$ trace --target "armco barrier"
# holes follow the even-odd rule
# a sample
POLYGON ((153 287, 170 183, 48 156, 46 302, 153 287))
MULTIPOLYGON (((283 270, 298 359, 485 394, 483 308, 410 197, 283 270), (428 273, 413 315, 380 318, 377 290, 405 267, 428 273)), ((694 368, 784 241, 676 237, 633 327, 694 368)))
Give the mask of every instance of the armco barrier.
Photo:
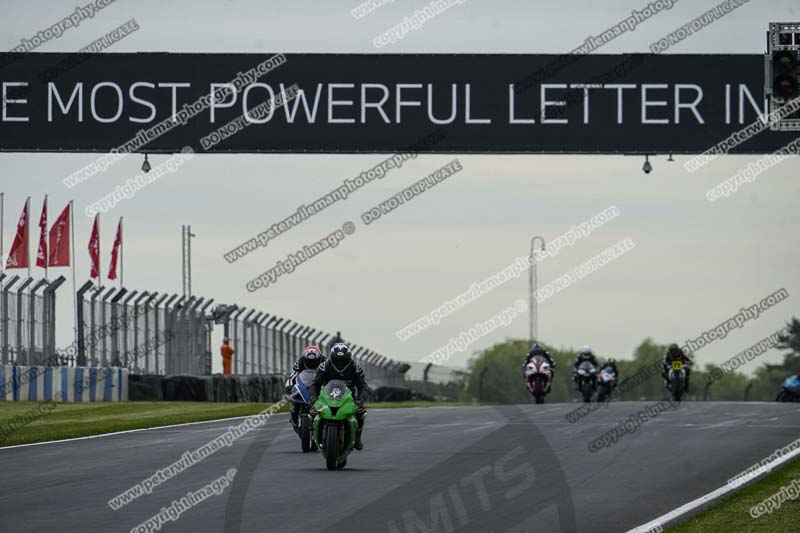
POLYGON ((116 402, 128 400, 128 369, 114 367, 59 367, 0 365, 0 401, 44 401, 67 402, 116 402))

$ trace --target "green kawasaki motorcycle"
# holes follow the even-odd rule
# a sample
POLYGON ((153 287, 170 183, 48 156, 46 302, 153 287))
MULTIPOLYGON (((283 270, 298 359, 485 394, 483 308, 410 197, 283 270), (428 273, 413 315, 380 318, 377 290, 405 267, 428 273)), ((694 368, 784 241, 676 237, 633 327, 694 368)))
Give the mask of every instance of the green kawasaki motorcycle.
POLYGON ((347 457, 353 451, 357 430, 357 422, 355 416, 357 407, 350 390, 344 381, 338 380, 333 380, 326 384, 314 405, 318 415, 314 417, 313 432, 315 442, 320 451, 325 458, 327 469, 332 470, 345 467, 347 463, 347 457))

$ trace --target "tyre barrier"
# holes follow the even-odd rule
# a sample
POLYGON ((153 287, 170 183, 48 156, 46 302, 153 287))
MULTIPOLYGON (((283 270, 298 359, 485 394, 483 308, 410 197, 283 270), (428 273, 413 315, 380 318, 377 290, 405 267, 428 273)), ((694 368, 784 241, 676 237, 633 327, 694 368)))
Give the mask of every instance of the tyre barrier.
POLYGON ((200 401, 223 402, 278 402, 284 394, 284 377, 277 375, 229 375, 217 374, 208 376, 188 375, 176 375, 168 376, 131 374, 129 377, 130 401, 200 401))

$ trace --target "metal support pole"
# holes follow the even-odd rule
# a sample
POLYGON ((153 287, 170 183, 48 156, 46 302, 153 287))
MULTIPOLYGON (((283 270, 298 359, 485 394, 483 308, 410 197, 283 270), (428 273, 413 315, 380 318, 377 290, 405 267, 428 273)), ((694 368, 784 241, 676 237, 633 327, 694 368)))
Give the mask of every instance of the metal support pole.
POLYGON ((213 304, 214 300, 213 298, 207 301, 199 310, 198 320, 202 320, 204 328, 203 335, 203 362, 202 375, 212 375, 212 354, 211 337, 214 323, 213 318, 208 312, 208 308, 213 304))
POLYGON ((75 292, 76 302, 76 327, 77 349, 76 366, 87 366, 86 348, 85 341, 85 321, 83 299, 85 293, 93 287, 93 282, 89 280, 75 292))
POLYGON ((282 320, 275 316, 272 316, 266 323, 266 327, 265 334, 267 338, 266 341, 266 374, 277 374, 277 368, 275 356, 276 350, 276 329, 282 320))
POLYGON ((252 309, 244 317, 242 321, 242 325, 241 356, 242 365, 241 366, 241 374, 247 374, 248 350, 248 335, 250 332, 251 325, 250 321, 256 310, 252 309))
POLYGON ((92 342, 90 348, 91 355, 90 360, 86 362, 91 366, 97 366, 97 350, 100 333, 97 323, 97 300, 100 295, 103 288, 95 286, 93 289, 90 300, 90 333, 92 342))
MULTIPOLYGON (((160 325, 160 308, 169 297, 168 293, 157 298, 158 293, 154 293, 152 297, 145 302, 146 314, 152 307, 153 313, 153 319, 154 329, 153 336, 162 340, 161 346, 154 351, 154 373, 158 375, 165 373, 166 365, 166 354, 167 346, 172 340, 171 334, 166 330, 166 323, 163 331, 159 333, 160 325)), ((147 314, 145 321, 147 323, 147 314)))
POLYGON ((2 288, 2 301, 0 301, 0 318, 2 321, 0 325, 2 332, 2 364, 6 364, 10 363, 9 328, 9 309, 8 300, 9 292, 13 285, 20 279, 18 275, 15 275, 6 282, 2 288))
POLYGON ((65 276, 60 276, 49 284, 44 292, 43 319, 42 329, 43 349, 42 358, 46 366, 54 366, 59 364, 58 358, 56 352, 56 343, 55 339, 56 325, 56 291, 66 280, 65 276))
POLYGON ((263 375, 267 373, 267 348, 266 344, 267 340, 267 334, 266 325, 268 324, 271 317, 268 313, 264 313, 261 319, 257 325, 258 339, 257 337, 258 347, 258 368, 257 372, 259 375, 263 375))
POLYGON ((102 338, 102 351, 101 366, 105 367, 109 364, 108 351, 108 335, 114 333, 109 329, 108 317, 106 312, 108 299, 115 294, 117 289, 115 287, 111 287, 101 299, 101 318, 102 326, 105 331, 102 338))
POLYGON ((303 327, 300 323, 296 323, 294 327, 289 332, 289 349, 287 350, 286 365, 286 374, 289 373, 299 352, 299 338, 298 336, 303 327))
POLYGON ((295 325, 292 321, 287 320, 283 325, 280 331, 279 340, 279 349, 278 353, 279 363, 279 372, 282 376, 288 374, 288 369, 286 363, 288 359, 289 347, 289 331, 293 329, 295 325))
POLYGON ((119 334, 120 330, 119 317, 119 303, 123 297, 127 294, 127 289, 120 287, 119 291, 116 294, 111 300, 111 322, 110 326, 111 344, 111 350, 110 365, 114 367, 120 366, 120 349, 119 334))
POLYGON ((27 366, 34 366, 39 364, 38 357, 36 357, 36 292, 41 288, 47 285, 48 281, 46 279, 42 279, 33 286, 29 293, 29 305, 28 310, 29 318, 28 333, 29 337, 28 341, 27 362, 27 366))
POLYGON ((129 326, 129 310, 130 302, 137 296, 138 291, 134 290, 128 294, 122 303, 122 319, 121 326, 123 343, 122 341, 122 357, 121 366, 124 368, 129 368, 130 348, 128 340, 129 326))
MULTIPOLYGON (((145 305, 142 311, 143 301, 148 300, 155 295, 150 295, 147 291, 143 291, 133 302, 133 335, 132 339, 133 343, 132 349, 133 353, 133 357, 126 362, 126 366, 132 373, 139 373, 142 366, 147 364, 146 356, 141 353, 140 331, 140 319, 144 314, 144 330, 143 334, 146 339, 148 334, 147 329, 147 309, 145 305)), ((142 373, 148 373, 146 370, 142 373)))
POLYGON ((191 350, 187 355, 190 359, 191 373, 198 375, 203 375, 205 366, 204 362, 205 352, 200 341, 201 335, 199 325, 204 325, 205 321, 200 314, 199 310, 203 304, 205 298, 198 298, 192 306, 187 308, 188 321, 187 323, 190 332, 189 343, 191 350))
POLYGON ((250 356, 249 360, 250 362, 250 374, 258 374, 256 368, 259 361, 260 353, 260 337, 259 324, 265 312, 258 312, 252 319, 250 323, 250 356))
POLYGON ((546 249, 546 244, 544 238, 540 236, 536 236, 531 239, 529 278, 529 344, 538 341, 538 302, 536 298, 536 294, 538 287, 538 278, 537 267, 538 259, 535 253, 535 244, 537 240, 541 240, 541 247, 540 249, 543 253, 546 249))
POLYGON ((165 344, 164 363, 164 375, 170 375, 174 373, 174 354, 176 342, 176 335, 175 326, 173 320, 174 308, 178 306, 183 299, 176 294, 172 294, 163 304, 164 324, 164 329, 165 339, 168 339, 165 344))
POLYGON ((17 306, 16 313, 17 320, 16 347, 15 363, 18 365, 24 364, 22 357, 23 325, 24 321, 23 319, 22 304, 24 296, 24 289, 33 282, 33 278, 29 278, 17 289, 16 302, 17 306))

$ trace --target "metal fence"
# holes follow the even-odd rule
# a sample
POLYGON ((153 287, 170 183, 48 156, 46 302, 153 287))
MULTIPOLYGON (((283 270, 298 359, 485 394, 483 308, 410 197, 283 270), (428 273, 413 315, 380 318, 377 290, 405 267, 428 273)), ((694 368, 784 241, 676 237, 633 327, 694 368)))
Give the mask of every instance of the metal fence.
MULTIPOLYGON (((213 299, 134 291, 123 288, 96 288, 90 281, 77 290, 78 306, 78 334, 76 362, 78 366, 122 366, 135 373, 172 375, 177 374, 211 375, 212 349, 211 338, 215 325, 221 324, 235 351, 232 374, 288 375, 295 360, 306 345, 315 344, 324 349, 341 337, 339 333, 334 335, 267 313, 231 305, 218 305, 212 308, 213 299)), ((409 366, 361 346, 351 343, 355 359, 363 366, 366 377, 371 386, 402 385, 409 366)))
POLYGON ((211 374, 211 333, 213 329, 212 317, 207 311, 213 300, 191 297, 187 299, 176 295, 134 291, 123 288, 98 288, 88 281, 77 291, 78 313, 77 366, 118 366, 127 368, 136 373, 151 374, 211 374))
POLYGON ((31 366, 38 365, 56 366, 59 362, 56 354, 55 341, 55 300, 56 290, 66 279, 62 276, 52 281, 43 279, 38 281, 28 278, 18 283, 22 279, 17 275, 10 277, 5 273, 0 273, 0 357, 3 364, 15 364, 31 366))
MULTIPOLYGON (((226 310, 220 311, 217 318, 225 323, 226 334, 231 340, 232 345, 236 351, 232 370, 234 374, 278 374, 285 375, 290 373, 293 364, 306 345, 316 345, 325 351, 334 341, 341 340, 341 333, 331 334, 290 320, 254 310, 229 306, 226 310)), ((371 386, 392 385, 403 385, 404 375, 410 365, 396 361, 360 345, 349 343, 353 352, 354 357, 363 367, 367 381, 371 386)))

